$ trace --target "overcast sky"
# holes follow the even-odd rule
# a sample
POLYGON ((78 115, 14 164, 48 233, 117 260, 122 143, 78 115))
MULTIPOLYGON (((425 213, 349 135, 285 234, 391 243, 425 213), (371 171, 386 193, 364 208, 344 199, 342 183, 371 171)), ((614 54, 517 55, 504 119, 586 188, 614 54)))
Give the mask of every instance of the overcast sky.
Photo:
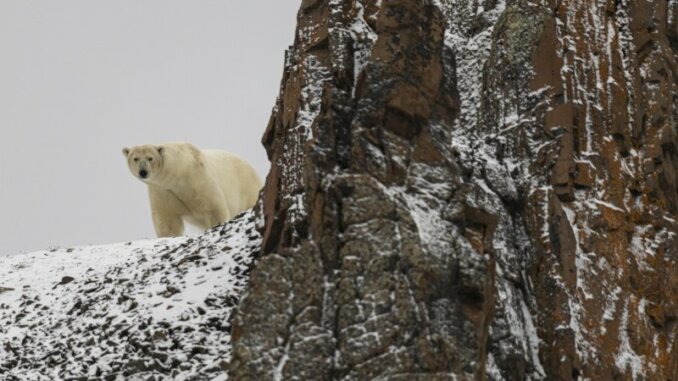
POLYGON ((180 140, 189 141, 202 148, 218 148, 238 153, 253 164, 263 179, 267 173, 269 164, 260 142, 277 95, 282 74, 285 48, 293 42, 299 0, 136 0, 132 1, 110 0, 0 0, 0 255, 51 248, 129 241, 154 237, 145 185, 130 175, 121 151, 124 146, 180 140))

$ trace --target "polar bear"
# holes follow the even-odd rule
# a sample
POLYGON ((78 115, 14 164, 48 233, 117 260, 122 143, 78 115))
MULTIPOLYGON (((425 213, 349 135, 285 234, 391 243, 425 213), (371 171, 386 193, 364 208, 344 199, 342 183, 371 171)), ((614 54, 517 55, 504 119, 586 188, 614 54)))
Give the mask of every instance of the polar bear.
POLYGON ((147 184, 154 227, 158 237, 168 237, 179 236, 184 233, 184 220, 205 230, 229 220, 241 212, 250 208, 255 204, 262 184, 254 169, 246 162, 235 154, 217 150, 201 150, 187 142, 173 142, 157 145, 141 145, 122 149, 130 170, 134 176, 147 184))

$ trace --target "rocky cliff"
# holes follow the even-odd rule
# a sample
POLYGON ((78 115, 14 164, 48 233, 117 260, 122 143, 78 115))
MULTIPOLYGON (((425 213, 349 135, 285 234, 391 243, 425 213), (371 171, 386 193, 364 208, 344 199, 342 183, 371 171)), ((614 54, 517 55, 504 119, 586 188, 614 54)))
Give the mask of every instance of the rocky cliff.
POLYGON ((280 94, 263 141, 272 164, 263 194, 262 254, 233 321, 233 358, 229 368, 234 379, 388 380, 678 380, 678 150, 678 63, 678 0, 633 1, 629 0, 471 0, 302 0, 295 43, 287 53, 280 94))

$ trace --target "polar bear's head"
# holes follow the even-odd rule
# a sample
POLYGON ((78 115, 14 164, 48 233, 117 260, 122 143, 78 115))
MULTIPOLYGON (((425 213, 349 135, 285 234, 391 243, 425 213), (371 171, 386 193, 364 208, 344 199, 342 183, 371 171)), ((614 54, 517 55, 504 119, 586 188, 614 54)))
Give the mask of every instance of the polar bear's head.
POLYGON ((145 182, 153 180, 158 175, 163 163, 163 147, 151 145, 142 145, 129 148, 123 148, 122 152, 127 159, 128 167, 134 176, 145 182))

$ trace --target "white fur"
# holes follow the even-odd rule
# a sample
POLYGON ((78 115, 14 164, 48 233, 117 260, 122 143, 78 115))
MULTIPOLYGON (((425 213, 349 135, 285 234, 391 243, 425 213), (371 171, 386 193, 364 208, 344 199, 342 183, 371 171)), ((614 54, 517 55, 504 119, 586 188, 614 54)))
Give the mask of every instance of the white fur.
POLYGON ((181 236, 184 231, 184 220, 203 229, 208 229, 229 220, 241 212, 250 208, 255 204, 262 184, 253 168, 238 156, 224 151, 214 150, 200 150, 189 143, 176 142, 157 145, 143 145, 123 149, 131 172, 138 178, 147 184, 153 221, 157 236, 162 237, 181 236))

